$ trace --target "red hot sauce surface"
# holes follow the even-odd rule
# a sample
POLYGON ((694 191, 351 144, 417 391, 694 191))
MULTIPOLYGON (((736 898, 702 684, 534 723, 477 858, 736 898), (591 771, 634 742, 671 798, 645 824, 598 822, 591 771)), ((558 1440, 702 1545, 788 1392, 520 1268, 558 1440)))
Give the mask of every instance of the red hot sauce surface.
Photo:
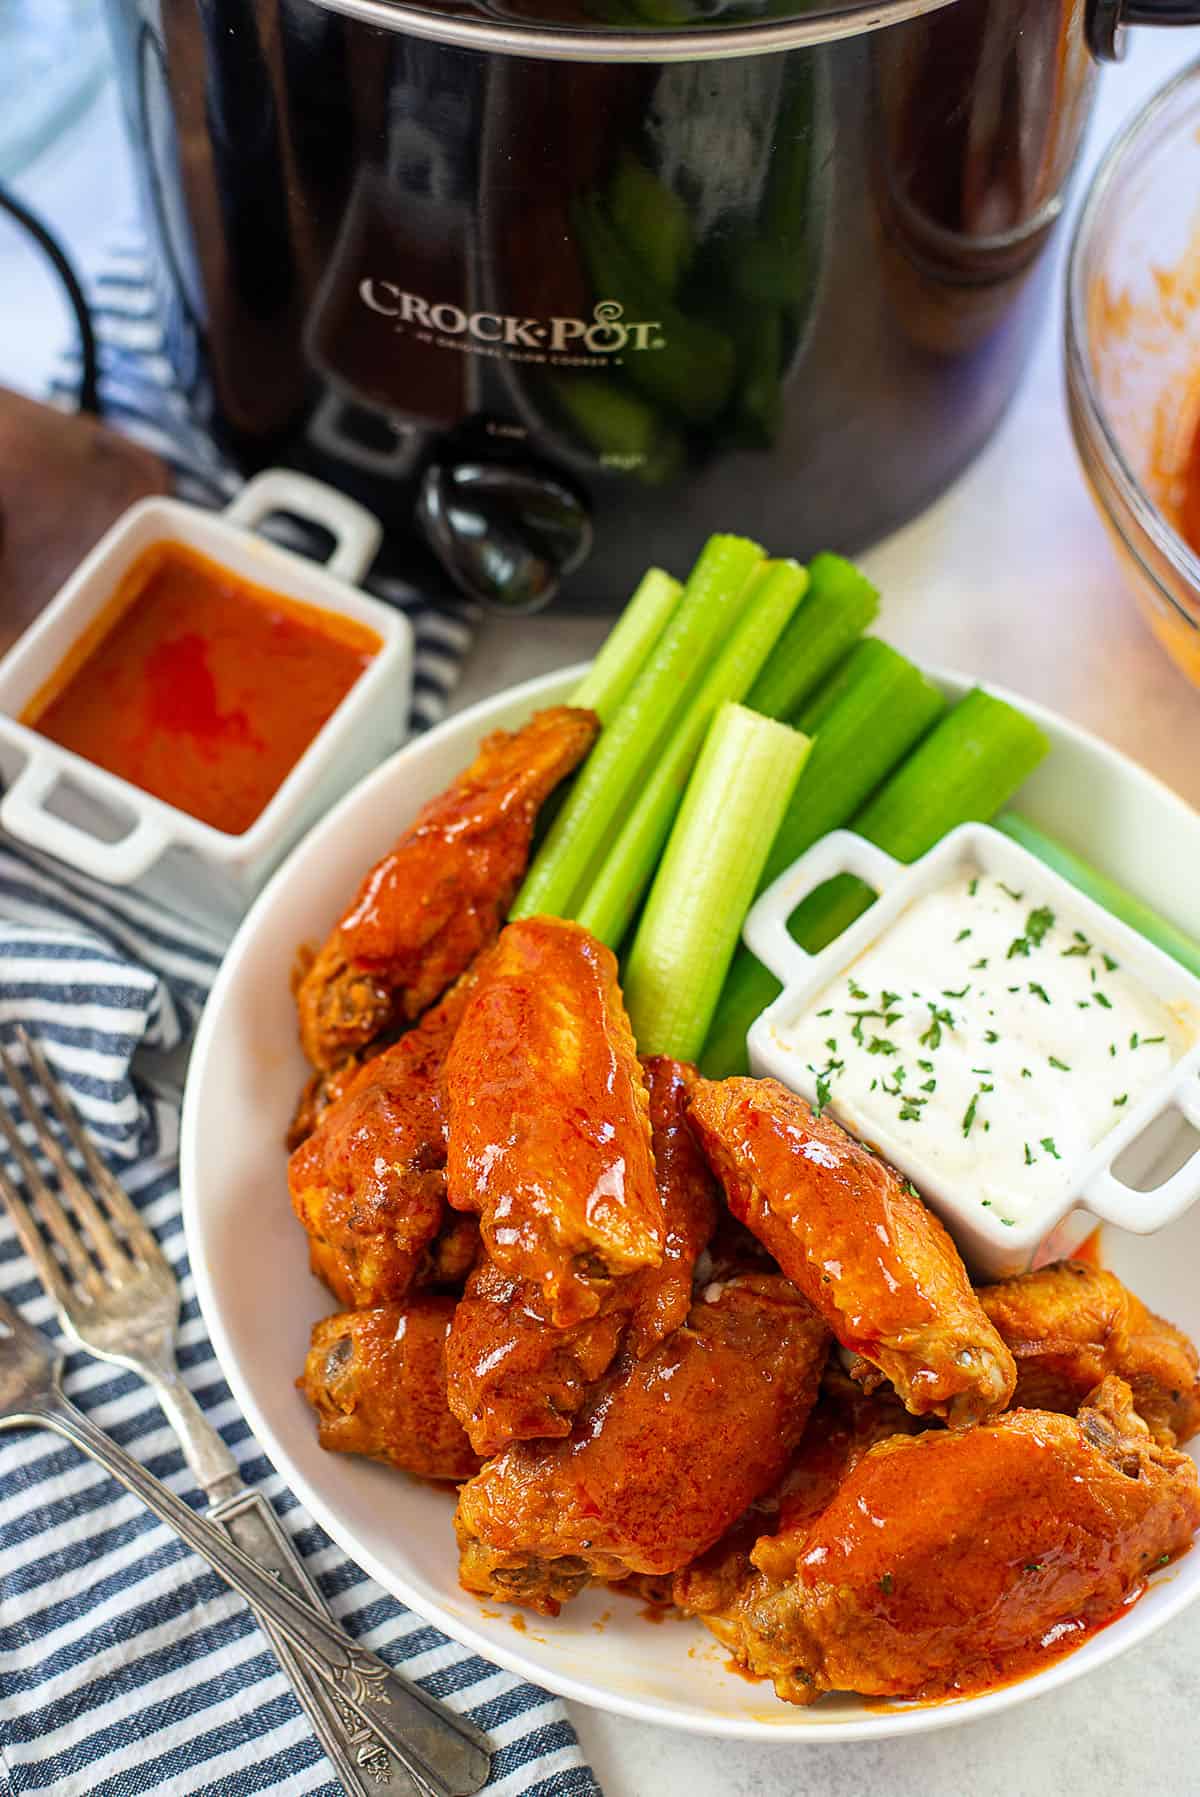
POLYGON ((260 588, 179 543, 161 542, 148 548, 126 575, 113 600, 22 714, 22 720, 43 735, 220 831, 239 835, 255 821, 287 775, 382 645, 376 633, 360 623, 260 588))

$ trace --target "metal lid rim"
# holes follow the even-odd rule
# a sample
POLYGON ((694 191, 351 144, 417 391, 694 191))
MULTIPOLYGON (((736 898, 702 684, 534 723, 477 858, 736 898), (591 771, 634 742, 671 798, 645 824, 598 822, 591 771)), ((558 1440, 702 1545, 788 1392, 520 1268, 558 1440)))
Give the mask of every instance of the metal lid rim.
POLYGON ((528 26, 438 14, 400 0, 314 0, 315 4, 383 30, 394 31, 456 47, 531 58, 586 63, 641 63, 686 62, 776 53, 838 41, 913 19, 953 4, 957 0, 879 0, 850 14, 697 30, 610 32, 528 26))

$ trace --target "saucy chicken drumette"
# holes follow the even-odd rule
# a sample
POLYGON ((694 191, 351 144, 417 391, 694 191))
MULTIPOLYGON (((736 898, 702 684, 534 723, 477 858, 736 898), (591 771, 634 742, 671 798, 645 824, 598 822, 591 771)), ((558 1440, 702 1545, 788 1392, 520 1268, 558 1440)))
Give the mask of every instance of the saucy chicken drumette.
POLYGON ((953 1426, 965 1426, 1005 1409, 1017 1379, 1013 1359, 973 1293, 960 1257, 942 1225, 893 1169, 851 1138, 840 1126, 772 1079, 699 1081, 688 1113, 736 1217, 750 1228, 830 1326, 838 1341, 890 1380, 910 1412, 943 1417, 953 1426))

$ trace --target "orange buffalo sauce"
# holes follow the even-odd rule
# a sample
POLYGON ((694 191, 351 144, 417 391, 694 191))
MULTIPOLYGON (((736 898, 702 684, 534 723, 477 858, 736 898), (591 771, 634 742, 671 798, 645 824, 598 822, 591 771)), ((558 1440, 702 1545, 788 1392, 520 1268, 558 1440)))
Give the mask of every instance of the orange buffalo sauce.
POLYGON ((73 647, 63 664, 22 713, 21 720, 41 734, 223 832, 242 833, 254 822, 284 779, 382 645, 378 634, 358 622, 258 587, 183 545, 166 541, 150 546, 131 567, 109 605, 73 647))

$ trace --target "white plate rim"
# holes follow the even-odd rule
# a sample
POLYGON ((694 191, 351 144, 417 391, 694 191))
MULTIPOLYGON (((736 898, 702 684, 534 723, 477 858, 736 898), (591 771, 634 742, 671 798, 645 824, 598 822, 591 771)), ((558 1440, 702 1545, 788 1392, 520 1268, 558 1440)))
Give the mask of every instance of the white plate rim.
MULTIPOLYGON (((390 756, 347 793, 293 849, 250 908, 229 945, 204 1008, 189 1061, 180 1126, 180 1182, 183 1225, 198 1301, 218 1362, 254 1438, 290 1490, 351 1561, 416 1614, 487 1661, 561 1697, 639 1721, 705 1736, 761 1742, 818 1744, 928 1732, 980 1719, 1049 1693, 1106 1664, 1148 1638, 1200 1597, 1200 1582, 1162 1594, 1154 1610, 1140 1603, 1127 1614, 1113 1642, 1115 1623, 1091 1636, 1083 1649, 1068 1654, 1037 1673, 978 1695, 923 1705, 882 1707, 869 1718, 820 1721, 820 1711, 794 1711, 780 1702, 780 1720, 675 1710, 653 1699, 643 1700, 555 1670, 517 1648, 444 1612, 359 1541, 280 1444, 234 1354, 224 1326, 221 1303, 204 1252, 199 1202, 201 1149, 198 1121, 205 1066, 217 1040, 220 1011, 263 914, 288 878, 294 859, 335 838, 346 813, 389 784, 406 756, 455 735, 487 730, 496 713, 520 703, 562 703, 566 689, 591 665, 583 661, 506 688, 449 717, 390 756)), ((931 679, 957 697, 977 685, 1119 770, 1196 828, 1200 816, 1164 782, 1098 737, 1045 706, 998 685, 936 666, 925 669, 931 679)))

